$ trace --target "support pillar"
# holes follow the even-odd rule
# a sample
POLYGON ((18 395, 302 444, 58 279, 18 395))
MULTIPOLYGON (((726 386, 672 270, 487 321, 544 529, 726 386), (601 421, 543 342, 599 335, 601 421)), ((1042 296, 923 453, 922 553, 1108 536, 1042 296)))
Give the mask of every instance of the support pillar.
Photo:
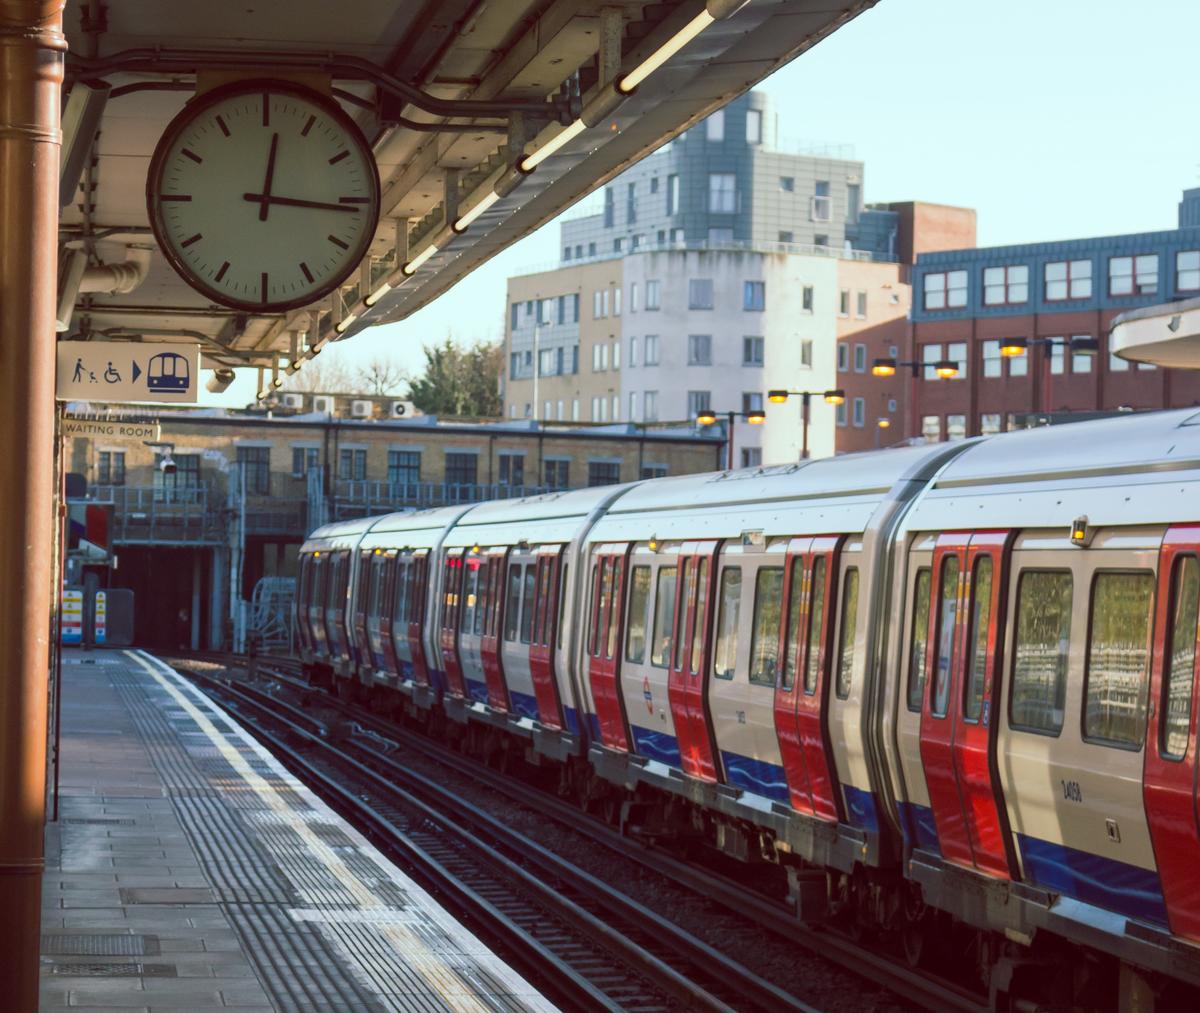
POLYGON ((0 974, 5 1009, 33 1012, 38 1006, 41 889, 46 782, 47 693, 52 575, 54 451, 54 390, 60 114, 65 38, 62 30, 63 0, 0 0, 0 515, 5 523, 0 543, 0 705, 0 974))

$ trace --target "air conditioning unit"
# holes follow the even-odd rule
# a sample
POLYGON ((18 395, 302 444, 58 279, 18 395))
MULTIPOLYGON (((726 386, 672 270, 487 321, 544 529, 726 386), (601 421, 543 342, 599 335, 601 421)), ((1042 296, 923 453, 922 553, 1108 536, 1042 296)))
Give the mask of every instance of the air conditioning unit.
POLYGON ((304 395, 297 393, 284 393, 282 396, 282 407, 289 409, 294 409, 299 410, 304 408, 304 395))
POLYGON ((331 396, 316 396, 313 400, 313 412, 333 414, 334 410, 334 398, 331 396))
POLYGON ((394 419, 399 419, 412 417, 416 414, 415 405, 410 401, 393 401, 390 406, 390 417, 394 419))
POLYGON ((373 405, 371 401, 367 400, 355 400, 351 402, 351 415, 355 418, 370 418, 373 413, 373 405))

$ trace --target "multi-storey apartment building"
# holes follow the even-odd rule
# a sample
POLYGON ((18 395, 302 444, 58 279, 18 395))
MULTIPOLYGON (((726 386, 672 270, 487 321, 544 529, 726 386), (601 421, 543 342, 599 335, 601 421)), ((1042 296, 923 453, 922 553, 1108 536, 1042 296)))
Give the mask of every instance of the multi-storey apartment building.
MULTIPOLYGON (((559 268, 509 279, 506 333, 505 414, 510 418, 639 423, 694 419, 704 408, 720 413, 762 410, 769 387, 823 391, 839 385, 837 339, 858 330, 870 331, 867 341, 903 344, 907 270, 913 251, 974 242, 974 214, 951 208, 929 218, 926 205, 863 206, 863 163, 827 154, 799 154, 782 150, 765 96, 751 92, 630 169, 605 189, 602 212, 563 223, 559 268)), ((735 426, 735 464, 796 460, 802 439, 798 404, 770 407, 766 427, 735 426)), ((814 456, 859 446, 866 418, 881 416, 865 392, 852 397, 841 413, 814 410, 808 441, 814 456)))

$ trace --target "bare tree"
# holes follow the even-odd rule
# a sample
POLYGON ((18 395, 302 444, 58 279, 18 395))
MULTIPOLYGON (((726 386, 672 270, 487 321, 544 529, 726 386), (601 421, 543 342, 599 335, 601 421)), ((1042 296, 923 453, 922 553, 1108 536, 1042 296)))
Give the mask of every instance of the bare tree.
POLYGON ((303 368, 286 380, 284 389, 304 393, 358 393, 358 387, 354 375, 341 360, 330 356, 328 349, 324 354, 304 363, 303 368))
POLYGON ((381 355, 377 355, 357 369, 355 375, 359 388, 375 396, 384 396, 396 393, 397 386, 408 379, 405 372, 396 361, 381 355))

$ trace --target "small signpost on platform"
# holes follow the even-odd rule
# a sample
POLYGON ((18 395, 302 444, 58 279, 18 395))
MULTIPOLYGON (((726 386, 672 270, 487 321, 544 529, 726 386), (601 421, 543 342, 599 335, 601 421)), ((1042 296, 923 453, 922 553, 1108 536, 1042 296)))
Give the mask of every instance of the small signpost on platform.
POLYGON ((64 341, 57 344, 57 370, 56 397, 64 402, 76 400, 109 403, 145 403, 192 404, 197 402, 200 359, 200 346, 195 344, 130 342, 64 341))

